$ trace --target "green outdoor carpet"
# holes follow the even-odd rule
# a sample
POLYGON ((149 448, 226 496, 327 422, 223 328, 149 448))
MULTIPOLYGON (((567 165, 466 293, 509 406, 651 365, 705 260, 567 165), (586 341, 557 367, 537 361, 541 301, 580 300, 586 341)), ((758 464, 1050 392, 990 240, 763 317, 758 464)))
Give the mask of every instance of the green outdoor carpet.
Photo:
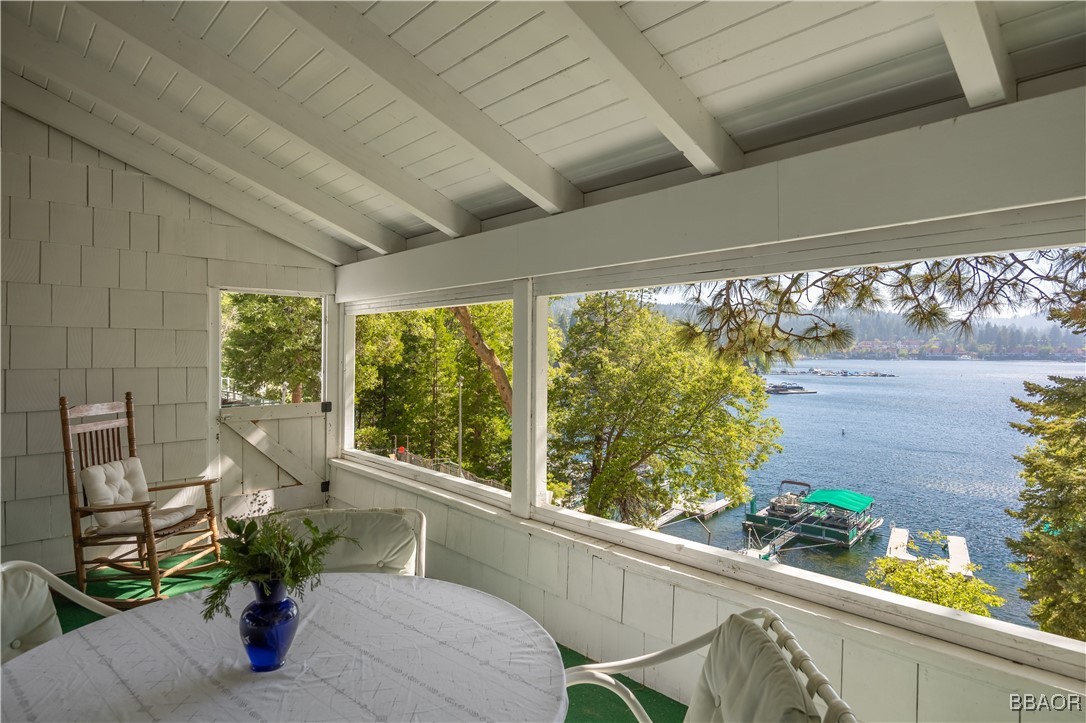
MULTIPOLYGON (((577 685, 569 689, 569 705, 566 719, 567 723, 624 723, 636 720, 625 704, 611 691, 592 685, 577 685)), ((655 723, 680 723, 685 714, 687 707, 623 676, 615 676, 635 694, 655 723)), ((117 581, 95 582, 92 576, 88 584, 88 592, 93 595, 127 598, 138 598, 150 595, 150 584, 145 581, 117 581)), ((61 596, 53 596, 63 631, 68 632, 102 618, 61 596)), ((210 570, 183 577, 172 577, 162 582, 162 593, 173 596, 202 589, 215 580, 220 570, 210 570)), ((592 662, 575 651, 559 646, 564 666, 568 667, 592 662)), ((74 574, 60 576, 74 586, 74 574)))
MULTIPOLYGON (((124 580, 96 581, 96 577, 117 573, 109 570, 88 574, 88 594, 93 596, 110 597, 125 599, 137 599, 151 596, 150 581, 136 579, 124 580)), ((221 568, 194 573, 180 577, 172 577, 162 580, 160 590, 164 595, 173 596, 202 589, 210 585, 221 572, 221 568)), ((67 632, 99 619, 100 616, 61 596, 53 596, 63 631, 67 632)), ((76 586, 75 573, 59 576, 72 586, 76 586)), ((167 568, 179 559, 168 558, 162 562, 162 569, 167 568)))

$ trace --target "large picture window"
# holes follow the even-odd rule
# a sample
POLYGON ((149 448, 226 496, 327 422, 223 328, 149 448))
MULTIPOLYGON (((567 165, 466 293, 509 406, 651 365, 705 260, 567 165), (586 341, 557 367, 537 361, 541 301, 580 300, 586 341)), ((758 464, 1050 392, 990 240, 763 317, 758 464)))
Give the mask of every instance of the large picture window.
POLYGON ((911 590, 886 563, 891 529, 909 528, 913 542, 963 537, 972 562, 929 545, 919 573, 970 572, 974 580, 952 599, 918 595, 923 600, 1031 626, 1036 610, 1017 594, 1029 583, 1021 568, 1036 561, 1019 553, 1030 540, 1070 526, 1035 517, 1022 481, 1030 430, 1028 396, 1043 395, 1048 380, 1081 372, 1086 356, 1081 339, 1081 249, 1056 249, 1015 255, 972 257, 673 286, 553 295, 545 290, 584 287, 579 278, 520 281, 515 288, 517 330, 512 303, 359 316, 356 328, 355 447, 512 490, 510 511, 606 540, 712 567, 703 548, 687 548, 686 540, 901 593, 911 590), (778 498, 795 491, 814 493, 792 505, 812 519, 790 521, 781 531, 751 523, 778 498), (512 369, 513 346, 526 368, 512 369))

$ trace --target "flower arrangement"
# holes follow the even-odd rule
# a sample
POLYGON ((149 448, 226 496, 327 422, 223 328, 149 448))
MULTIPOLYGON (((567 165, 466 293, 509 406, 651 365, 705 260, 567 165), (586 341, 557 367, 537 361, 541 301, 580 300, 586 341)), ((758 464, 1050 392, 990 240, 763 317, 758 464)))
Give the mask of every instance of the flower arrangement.
POLYGON ((274 583, 282 582, 290 594, 302 600, 307 583, 310 591, 320 584, 320 575, 324 567, 324 557, 332 545, 341 540, 357 541, 344 535, 337 529, 320 530, 308 517, 302 521, 309 534, 298 534, 283 517, 280 510, 263 516, 247 519, 225 518, 226 526, 231 536, 220 539, 221 557, 227 564, 224 571, 213 585, 204 601, 203 618, 209 620, 219 613, 232 617, 227 602, 232 586, 238 583, 258 583, 267 595, 274 583))

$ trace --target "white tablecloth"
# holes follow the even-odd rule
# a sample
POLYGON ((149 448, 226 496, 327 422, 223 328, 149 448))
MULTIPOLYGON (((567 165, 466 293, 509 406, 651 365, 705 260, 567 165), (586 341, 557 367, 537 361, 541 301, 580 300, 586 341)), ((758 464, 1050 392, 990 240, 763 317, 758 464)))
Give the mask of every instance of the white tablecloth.
POLYGON ((3 721, 478 721, 563 721, 567 704, 563 666, 555 642, 535 620, 507 602, 472 589, 432 579, 386 575, 326 574, 322 585, 299 601, 302 620, 283 669, 262 673, 252 673, 238 634, 238 616, 252 597, 251 587, 237 586, 231 597, 232 618, 201 619, 201 595, 191 594, 144 606, 82 627, 3 665, 1 705, 3 721))

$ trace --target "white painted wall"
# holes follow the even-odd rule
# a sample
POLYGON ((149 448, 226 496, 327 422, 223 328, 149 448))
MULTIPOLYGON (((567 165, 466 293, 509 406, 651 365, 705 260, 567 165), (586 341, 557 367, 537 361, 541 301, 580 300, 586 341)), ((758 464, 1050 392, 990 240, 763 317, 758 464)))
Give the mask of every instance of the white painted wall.
MULTIPOLYGON (((138 449, 150 483, 203 476, 214 444, 209 445, 209 384, 209 287, 225 286, 330 293, 334 287, 331 265, 5 105, 2 111, 2 240, 0 246, 3 381, 2 454, 2 558, 32 560, 58 572, 73 568, 58 409, 60 394, 74 404, 114 400, 131 390, 136 398, 138 449)), ((228 496, 240 493, 242 475, 236 473, 219 493, 228 496)), ((236 453, 226 464, 234 474, 244 462, 236 453)), ((267 488, 267 470, 262 465, 258 483, 267 488)), ((286 436, 302 438, 301 430, 287 429, 286 436)), ((291 484, 275 474, 278 487, 291 484)), ((323 455, 324 437, 316 443, 323 455)))
MULTIPOLYGON (((1009 710, 1009 694, 1086 693, 1083 682, 996 657, 895 626, 895 613, 887 613, 878 620, 857 616, 716 574, 514 516, 506 510, 418 483, 424 473, 411 471, 414 479, 373 471, 353 462, 332 461, 332 496, 336 503, 360 507, 419 507, 428 517, 427 575, 479 588, 521 607, 539 620, 558 642, 599 661, 635 656, 682 642, 720 624, 729 614, 764 605, 778 612, 837 689, 864 721, 1082 721, 1080 712, 1048 713, 1034 717, 1009 710)), ((630 676, 685 703, 704 658, 699 654, 630 676)), ((902 598, 896 615, 908 614, 908 599, 902 598)), ((834 585, 860 587, 823 577, 834 585)), ((767 565, 766 576, 775 574, 767 565)))

